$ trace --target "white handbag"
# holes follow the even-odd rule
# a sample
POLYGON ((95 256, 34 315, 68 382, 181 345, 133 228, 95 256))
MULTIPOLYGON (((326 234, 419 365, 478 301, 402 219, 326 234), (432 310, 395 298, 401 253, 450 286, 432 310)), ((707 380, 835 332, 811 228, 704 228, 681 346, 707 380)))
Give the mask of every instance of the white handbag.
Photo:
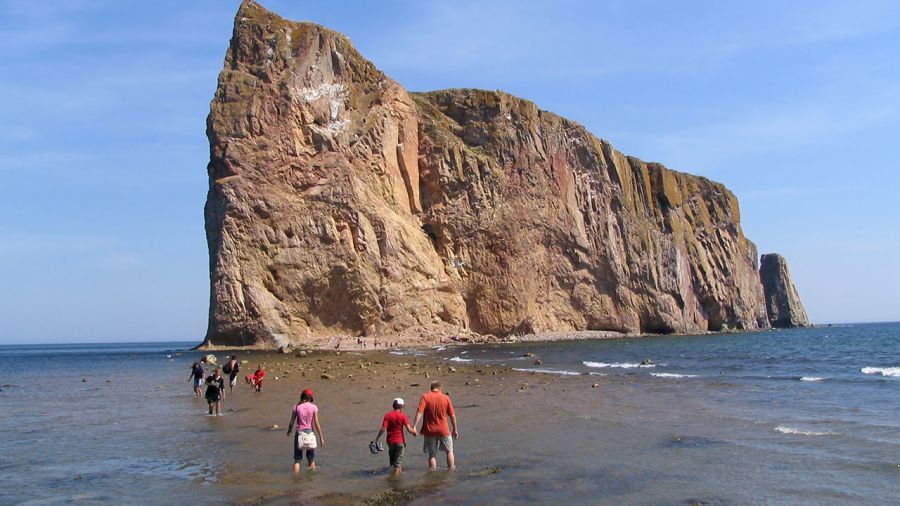
POLYGON ((298 431, 298 447, 303 450, 316 449, 317 447, 317 440, 316 436, 314 432, 310 432, 298 431))

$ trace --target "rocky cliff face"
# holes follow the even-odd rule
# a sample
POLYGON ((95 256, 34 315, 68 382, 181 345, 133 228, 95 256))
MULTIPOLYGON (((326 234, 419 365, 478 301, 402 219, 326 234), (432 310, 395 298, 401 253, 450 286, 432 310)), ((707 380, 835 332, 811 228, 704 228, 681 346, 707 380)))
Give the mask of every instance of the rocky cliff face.
POLYGON ((343 35, 313 24, 288 22, 248 0, 240 8, 208 121, 210 187, 205 211, 211 275, 210 320, 206 343, 274 346, 333 334, 366 335, 400 334, 414 328, 460 329, 497 334, 558 330, 608 330, 663 333, 767 328, 768 322, 754 245, 742 235, 737 198, 721 184, 624 155, 577 124, 537 108, 534 103, 500 92, 458 89, 411 95, 362 57, 343 35))
POLYGON ((763 286, 768 318, 772 327, 782 328, 803 327, 810 325, 808 317, 788 270, 787 261, 779 254, 764 254, 761 258, 760 278, 763 286))

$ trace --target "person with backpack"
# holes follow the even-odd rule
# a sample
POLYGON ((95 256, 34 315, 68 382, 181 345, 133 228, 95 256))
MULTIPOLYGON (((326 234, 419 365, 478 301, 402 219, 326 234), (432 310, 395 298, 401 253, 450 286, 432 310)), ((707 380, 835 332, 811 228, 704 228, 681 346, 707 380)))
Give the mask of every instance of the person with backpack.
POLYGON ((195 361, 192 366, 192 370, 188 381, 192 381, 194 393, 197 398, 203 395, 202 391, 202 387, 204 379, 205 370, 200 362, 195 361))
POLYGON ((237 356, 233 354, 231 357, 229 362, 224 365, 222 369, 223 373, 230 375, 229 376, 229 381, 230 391, 233 392, 237 382, 238 375, 240 371, 240 365, 237 359, 237 356))

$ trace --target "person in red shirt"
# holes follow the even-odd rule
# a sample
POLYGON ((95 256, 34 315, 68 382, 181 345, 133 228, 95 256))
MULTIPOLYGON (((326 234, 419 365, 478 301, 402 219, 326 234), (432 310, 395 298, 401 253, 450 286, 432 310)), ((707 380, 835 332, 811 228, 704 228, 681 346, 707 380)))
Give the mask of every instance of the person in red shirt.
POLYGON ((433 381, 429 392, 421 396, 413 426, 418 426, 420 420, 424 421, 419 431, 424 437, 424 451, 429 457, 429 469, 434 471, 437 467, 436 455, 439 448, 446 453, 447 464, 448 470, 455 471, 455 458, 452 440, 458 437, 458 429, 454 409, 449 396, 443 392, 439 381, 433 381), (452 433, 447 422, 448 417, 452 426, 452 433))
POLYGON ((260 392, 262 387, 263 379, 265 373, 262 365, 259 365, 256 371, 246 377, 246 382, 250 385, 251 389, 255 390, 256 392, 260 392))
POLYGON ((404 450, 406 445, 405 442, 404 428, 414 436, 418 435, 415 428, 411 425, 407 416, 403 411, 405 403, 402 398, 395 398, 392 403, 393 411, 388 412, 384 416, 382 425, 374 441, 378 441, 385 432, 387 432, 387 436, 386 440, 389 448, 389 460, 393 476, 400 475, 404 450))

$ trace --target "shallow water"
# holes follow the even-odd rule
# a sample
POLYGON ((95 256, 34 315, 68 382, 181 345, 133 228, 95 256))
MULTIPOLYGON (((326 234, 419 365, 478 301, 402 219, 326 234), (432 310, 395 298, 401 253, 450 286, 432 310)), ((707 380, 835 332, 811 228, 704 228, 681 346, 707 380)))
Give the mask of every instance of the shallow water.
MULTIPOLYGON (((310 359, 307 379, 295 373, 276 382, 278 355, 252 355, 251 360, 270 362, 270 377, 261 395, 242 388, 225 401, 225 417, 206 417, 204 401, 193 398, 187 381, 190 363, 202 354, 185 350, 187 343, 106 346, 0 347, 0 386, 0 411, 0 503, 131 503, 136 502, 214 504, 242 501, 277 504, 302 502, 353 503, 359 497, 395 489, 411 492, 412 503, 497 504, 682 504, 813 503, 818 504, 897 503, 900 462, 900 377, 890 375, 900 364, 900 324, 872 324, 747 334, 519 344, 490 347, 452 347, 437 353, 438 359, 461 372, 442 376, 457 408, 462 436, 457 441, 459 473, 427 473, 419 439, 409 439, 404 476, 396 482, 384 478, 387 457, 366 451, 391 398, 401 394, 411 406, 430 379, 384 367, 377 380, 367 380, 361 372, 339 382, 318 380, 316 359, 310 359), (285 427, 299 388, 314 387, 328 444, 319 452, 320 472, 295 478, 290 473, 290 438, 270 425, 285 427), (526 352, 534 353, 544 364, 535 366, 526 352), (655 367, 636 367, 648 357, 655 367), (503 469, 497 473, 481 472, 495 465, 503 469), (545 371, 516 373, 509 368, 545 371)), ((411 354, 387 356, 396 361, 424 360, 411 354)), ((340 359, 350 362, 367 356, 345 354, 340 359)))

